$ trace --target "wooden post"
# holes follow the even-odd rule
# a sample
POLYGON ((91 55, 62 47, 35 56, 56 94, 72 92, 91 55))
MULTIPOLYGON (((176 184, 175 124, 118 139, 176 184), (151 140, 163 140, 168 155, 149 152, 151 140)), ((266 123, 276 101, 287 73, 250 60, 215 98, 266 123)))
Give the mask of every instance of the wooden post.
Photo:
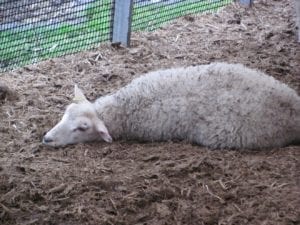
POLYGON ((239 0, 240 4, 244 5, 248 7, 251 7, 253 3, 253 0, 239 0))
POLYGON ((133 0, 115 0, 114 12, 113 25, 112 39, 112 43, 120 43, 128 48, 130 44, 131 28, 132 14, 133 0))

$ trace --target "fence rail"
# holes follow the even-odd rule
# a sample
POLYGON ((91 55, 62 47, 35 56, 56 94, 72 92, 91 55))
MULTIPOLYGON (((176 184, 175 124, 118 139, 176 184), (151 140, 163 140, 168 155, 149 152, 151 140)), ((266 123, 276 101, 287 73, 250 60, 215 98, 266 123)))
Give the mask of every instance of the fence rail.
MULTIPOLYGON (((119 42, 127 46, 130 41, 130 32, 140 30, 154 30, 166 22, 178 17, 189 14, 207 11, 214 11, 232 2, 234 0, 29 0, 25 1, 19 0, 0 0, 0 70, 2 71, 27 64, 80 51, 98 46, 102 42, 108 41, 119 42)), ((251 2, 251 0, 240 0, 244 2, 251 2)))

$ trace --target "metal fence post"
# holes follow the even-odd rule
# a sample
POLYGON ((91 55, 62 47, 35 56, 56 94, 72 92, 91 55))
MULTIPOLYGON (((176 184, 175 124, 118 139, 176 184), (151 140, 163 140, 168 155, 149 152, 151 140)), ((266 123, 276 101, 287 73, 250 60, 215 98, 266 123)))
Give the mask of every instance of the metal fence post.
POLYGON ((252 6, 253 2, 253 0, 239 0, 240 4, 250 7, 252 6))
POLYGON ((112 43, 120 43, 125 46, 128 47, 130 44, 131 28, 132 14, 133 0, 115 0, 114 12, 113 25, 112 39, 112 43))

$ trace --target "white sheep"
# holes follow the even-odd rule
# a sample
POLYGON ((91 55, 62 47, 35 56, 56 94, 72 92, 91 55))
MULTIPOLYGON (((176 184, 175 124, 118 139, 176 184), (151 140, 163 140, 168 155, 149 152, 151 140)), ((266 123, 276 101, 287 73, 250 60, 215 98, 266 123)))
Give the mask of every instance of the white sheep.
POLYGON ((192 67, 161 70, 149 73, 134 80, 129 84, 113 94, 99 98, 93 103, 89 102, 79 88, 75 85, 75 102, 68 106, 62 120, 44 136, 43 143, 50 146, 62 146, 82 142, 100 140, 110 142, 114 139, 149 141, 183 140, 212 148, 249 149, 256 149, 278 147, 300 141, 300 98, 295 91, 284 84, 261 72, 247 68, 239 64, 214 63, 209 65, 203 65, 192 67))

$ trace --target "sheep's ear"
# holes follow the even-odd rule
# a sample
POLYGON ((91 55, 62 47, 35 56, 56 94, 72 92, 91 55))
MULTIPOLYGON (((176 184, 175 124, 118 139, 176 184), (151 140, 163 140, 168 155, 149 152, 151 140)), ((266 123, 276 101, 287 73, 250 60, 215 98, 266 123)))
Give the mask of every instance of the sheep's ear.
POLYGON ((105 125, 101 122, 102 123, 98 123, 97 126, 97 131, 102 139, 107 142, 111 143, 113 141, 112 138, 109 133, 105 125))
POLYGON ((84 95, 82 91, 77 85, 78 84, 75 84, 74 89, 74 95, 73 102, 76 103, 80 103, 86 101, 88 101, 84 95))

